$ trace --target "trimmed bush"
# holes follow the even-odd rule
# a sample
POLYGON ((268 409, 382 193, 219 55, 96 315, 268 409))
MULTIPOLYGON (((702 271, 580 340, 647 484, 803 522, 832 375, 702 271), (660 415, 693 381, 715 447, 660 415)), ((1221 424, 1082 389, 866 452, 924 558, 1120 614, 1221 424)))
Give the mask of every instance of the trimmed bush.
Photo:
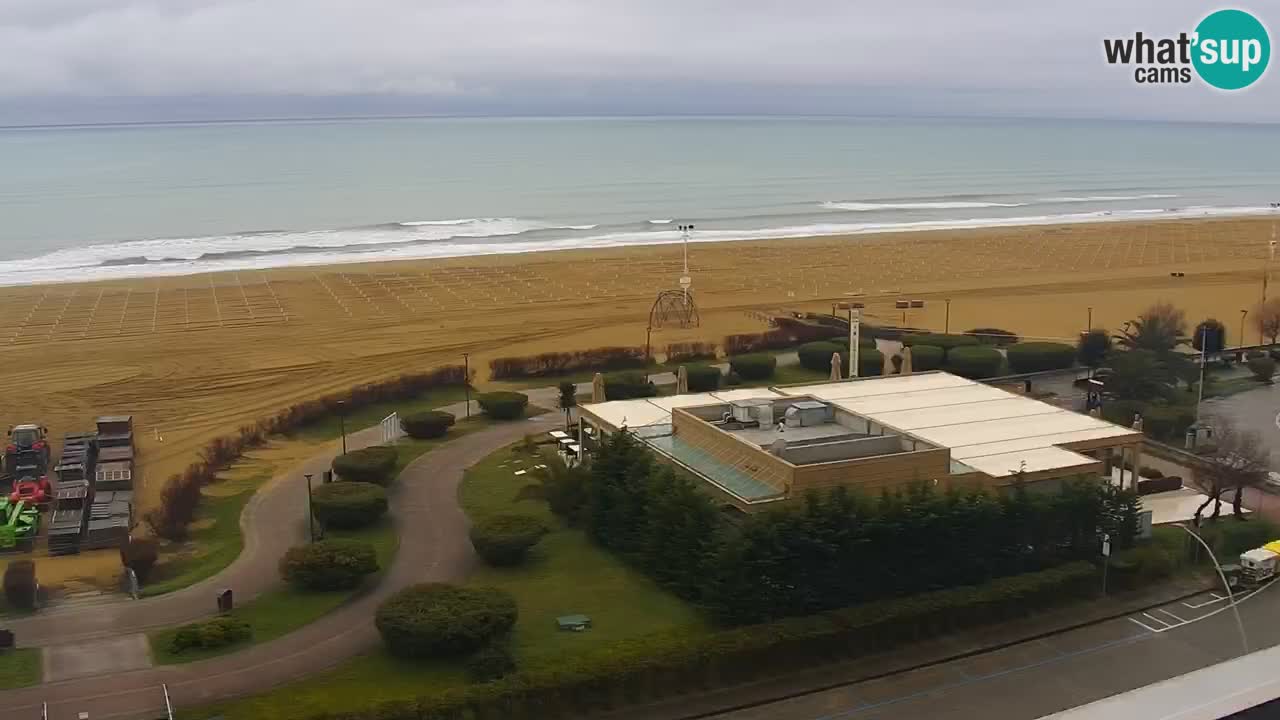
POLYGON ((388 501, 386 491, 380 486, 372 483, 354 482, 335 482, 321 485, 312 491, 312 511, 325 528, 354 529, 368 526, 379 520, 388 509, 388 501))
POLYGON ((1172 573, 1178 561, 1162 547, 1152 542, 1144 545, 1120 551, 1109 558, 1110 574, 1113 581, 1112 587, 1119 589, 1136 589, 1155 580, 1161 579, 1172 573))
POLYGON ((454 425, 456 419, 454 415, 447 412, 435 410, 426 410, 399 417, 401 428, 409 437, 416 439, 428 439, 441 437, 445 435, 450 427, 454 425))
POLYGON ((936 370, 942 368, 945 357, 945 349, 936 346, 922 344, 911 346, 912 362, 912 372, 921 371, 936 370))
POLYGON ((693 341, 668 344, 666 348, 666 363, 680 363, 699 360, 710 360, 716 357, 714 344, 706 342, 693 341))
POLYGON ((516 670, 517 664, 508 644, 500 640, 490 644, 471 654, 466 661, 466 668, 468 676, 473 682, 489 682, 500 679, 516 670))
POLYGON ((884 366, 884 355, 880 351, 872 349, 860 349, 858 357, 858 369, 860 377, 878 376, 883 374, 884 366))
POLYGON ((765 354, 748 354, 730 358, 730 368, 744 380, 748 381, 763 380, 772 377, 776 369, 776 356, 765 354))
POLYGON ((375 623, 389 651, 399 657, 424 658, 457 656, 476 651, 510 632, 517 619, 517 605, 508 593, 497 589, 460 587, 439 583, 416 584, 397 592, 381 604, 376 612, 375 623))
POLYGON ((656 386, 646 378, 645 372, 637 371, 624 371, 604 375, 605 395, 608 401, 658 396, 658 392, 656 386))
POLYGON ((1075 364, 1076 348, 1067 344, 1051 342, 1025 342, 1010 346, 1007 350, 1007 358, 1012 372, 1018 374, 1069 368, 1075 364))
POLYGON ((133 570, 140 584, 145 583, 158 558, 158 542, 152 538, 129 537, 121 547, 121 561, 123 566, 133 570))
POLYGON ((22 610, 34 610, 36 606, 36 599, 38 586, 34 561, 21 559, 10 561, 5 570, 3 579, 5 599, 8 605, 12 608, 22 610))
POLYGON ((999 373, 1003 359, 999 351, 989 346, 961 346, 955 347, 947 352, 945 364, 947 370, 961 376, 973 379, 993 377, 999 373))
POLYGON ((923 334, 904 334, 901 339, 904 346, 913 347, 918 344, 930 345, 941 348, 945 351, 958 347, 975 346, 981 344, 977 337, 966 335, 953 335, 929 333, 923 334))
POLYGON ((707 392, 719 389, 723 375, 720 368, 706 365, 691 365, 686 367, 689 392, 707 392))
POLYGON ((588 370, 601 371, 631 368, 643 368, 646 364, 645 347, 602 347, 588 350, 571 352, 551 352, 531 356, 496 358, 490 362, 491 377, 495 380, 513 378, 547 377, 588 370))
POLYGON ((732 387, 740 386, 743 382, 742 377, 735 372, 731 370, 724 375, 723 381, 725 386, 732 387))
MULTIPOLYGON (((871 349, 877 349, 878 345, 875 339, 865 334, 860 334, 858 344, 860 348, 871 349)), ((847 335, 842 335, 834 337, 827 341, 838 345, 843 357, 843 352, 849 348, 849 340, 847 335)))
POLYGON ((1203 538, 1213 547, 1215 554, 1226 562, 1228 557, 1233 562, 1241 553, 1261 546, 1280 537, 1280 530, 1272 522, 1259 518, 1253 518, 1245 522, 1229 519, 1204 524, 1200 531, 1203 538))
POLYGON ((1156 479, 1163 478, 1164 476, 1163 472, 1156 468, 1148 466, 1145 466, 1140 469, 1138 473, 1140 478, 1156 479))
POLYGON ((496 391, 479 395, 477 400, 485 414, 496 420, 513 420, 523 417, 528 403, 528 395, 511 391, 496 391))
POLYGON ((981 344, 986 344, 1000 346, 1004 346, 1013 345, 1019 343, 1020 337, 1013 332, 997 328, 975 328, 965 332, 965 335, 976 337, 981 344))
POLYGON ((1277 363, 1274 359, 1267 355, 1262 355, 1257 357, 1253 357, 1247 360, 1247 365, 1249 369, 1258 380, 1266 382, 1270 382, 1272 377, 1275 373, 1277 363))
MULTIPOLYGON (((1187 430, 1195 420, 1195 414, 1194 407, 1180 406, 1146 405, 1141 411, 1143 422, 1143 429, 1144 433, 1156 439, 1172 441, 1180 441, 1184 436, 1187 430)), ((1129 421, 1126 425, 1132 425, 1132 414, 1129 421)))
POLYGON ((847 338, 843 345, 827 341, 820 341, 808 343, 800 346, 797 350, 800 365, 804 368, 818 372, 830 372, 832 355, 838 353, 841 357, 841 366, 847 365, 847 338))
POLYGON ((478 554, 491 566, 513 566, 523 562, 531 548, 538 543, 547 530, 546 526, 536 518, 526 515, 507 514, 489 517, 479 521, 470 529, 470 539, 478 554))
POLYGON ((233 616, 220 616, 209 620, 190 624, 179 627, 172 638, 170 648, 172 652, 179 653, 193 649, 209 649, 222 647, 249 639, 252 635, 252 630, 248 623, 233 616))
POLYGON ((1175 476, 1165 476, 1157 479, 1139 479, 1137 486, 1137 491, 1140 496, 1145 495, 1163 492, 1167 492, 1181 489, 1182 485, 1182 481, 1181 477, 1175 476))
POLYGON ((344 481, 377 483, 384 486, 390 483, 398 457, 395 449, 387 446, 372 446, 335 457, 332 464, 332 470, 344 481))
POLYGON ((375 549, 371 544, 354 540, 340 539, 330 539, 290 548, 280 562, 280 571, 284 580, 299 589, 315 591, 350 589, 359 584, 363 577, 378 571, 375 549))

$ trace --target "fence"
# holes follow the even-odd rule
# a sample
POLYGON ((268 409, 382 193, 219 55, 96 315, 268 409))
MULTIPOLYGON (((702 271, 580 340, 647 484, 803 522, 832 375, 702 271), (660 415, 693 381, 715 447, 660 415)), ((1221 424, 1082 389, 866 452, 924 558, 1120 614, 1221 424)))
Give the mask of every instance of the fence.
POLYGON ((387 445, 391 444, 406 434, 401 427, 398 413, 393 412, 381 420, 381 440, 382 444, 387 445))

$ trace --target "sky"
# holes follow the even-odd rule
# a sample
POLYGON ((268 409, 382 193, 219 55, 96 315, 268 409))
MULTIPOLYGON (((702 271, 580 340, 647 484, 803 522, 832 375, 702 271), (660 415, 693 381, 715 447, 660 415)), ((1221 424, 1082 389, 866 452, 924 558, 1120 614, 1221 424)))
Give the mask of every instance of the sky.
MULTIPOLYGON (((0 0, 0 125, 424 114, 535 115, 792 114, 1078 117, 1239 122, 1280 122, 1280 69, 1273 67, 1248 90, 1226 93, 1202 85, 1138 85, 1131 69, 1106 65, 1102 38, 1187 32, 1214 6, 1191 0, 710 0, 0 0)), ((1278 35, 1280 5, 1258 1, 1233 6, 1253 12, 1278 35)))

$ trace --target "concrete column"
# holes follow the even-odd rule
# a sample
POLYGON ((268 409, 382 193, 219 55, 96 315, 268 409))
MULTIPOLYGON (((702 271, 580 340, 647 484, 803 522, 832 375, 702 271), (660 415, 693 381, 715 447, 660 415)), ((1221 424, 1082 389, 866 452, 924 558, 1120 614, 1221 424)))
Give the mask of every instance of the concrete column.
POLYGON ((1135 491, 1137 488, 1137 483, 1141 477, 1140 472, 1142 468, 1141 462, 1142 460, 1141 445, 1139 444, 1134 446, 1134 457, 1133 464, 1134 468, 1133 487, 1135 491))
POLYGON ((1127 447, 1121 446, 1119 454, 1119 487, 1123 489, 1125 487, 1126 473, 1125 465, 1126 461, 1126 455, 1127 447))

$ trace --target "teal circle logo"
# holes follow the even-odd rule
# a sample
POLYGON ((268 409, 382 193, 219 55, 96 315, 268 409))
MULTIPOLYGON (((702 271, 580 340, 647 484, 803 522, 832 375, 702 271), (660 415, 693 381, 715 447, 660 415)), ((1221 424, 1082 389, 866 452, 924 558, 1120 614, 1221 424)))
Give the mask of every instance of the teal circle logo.
POLYGON ((1265 26, 1251 14, 1234 8, 1214 12, 1203 19, 1196 28, 1192 61, 1199 76, 1211 86, 1225 90, 1235 90, 1247 87, 1259 79, 1266 70, 1270 54, 1270 41, 1265 26))

